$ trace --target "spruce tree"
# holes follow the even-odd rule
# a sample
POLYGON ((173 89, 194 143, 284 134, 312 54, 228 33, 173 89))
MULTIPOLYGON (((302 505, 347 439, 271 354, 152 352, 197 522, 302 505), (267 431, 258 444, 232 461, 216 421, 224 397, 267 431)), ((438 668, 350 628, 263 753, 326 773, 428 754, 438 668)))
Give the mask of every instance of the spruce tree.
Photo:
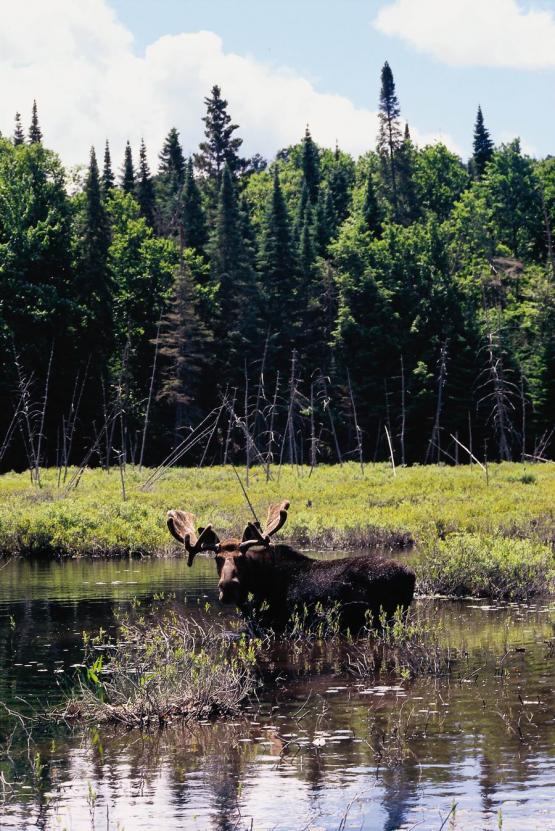
POLYGON ((239 156, 238 151, 242 144, 242 139, 232 135, 238 129, 238 125, 232 123, 231 118, 227 111, 228 102, 221 97, 220 86, 214 85, 211 91, 211 95, 205 98, 206 114, 203 118, 205 126, 205 134, 206 140, 199 145, 199 153, 195 154, 195 165, 201 174, 205 176, 218 187, 225 164, 227 165, 231 174, 235 175, 241 172, 245 164, 244 160, 239 156))
POLYGON ((114 186, 115 184, 115 180, 112 168, 110 149, 108 140, 106 140, 104 154, 102 180, 102 191, 104 196, 106 197, 114 186))
POLYGON ((492 158, 494 149, 494 145, 489 133, 485 126, 481 108, 479 105, 474 130, 472 166, 474 173, 477 178, 482 178, 487 164, 492 158))
POLYGON ((182 198, 182 209, 181 213, 184 242, 185 246, 193 248, 199 253, 204 253, 207 240, 207 234, 206 221, 202 204, 202 197, 194 175, 192 159, 187 162, 182 198))
POLYGON ((396 93, 393 75, 387 60, 381 70, 381 85, 379 111, 378 115, 379 121, 378 144, 377 148, 382 162, 382 175, 391 203, 394 221, 399 221, 398 174, 398 154, 402 144, 402 135, 399 121, 400 113, 400 107, 396 93))
POLYGON ((29 144, 41 143, 43 137, 40 128, 38 120, 38 115, 36 101, 34 100, 33 102, 31 124, 29 130, 29 144))
POLYGON ((128 194, 134 194, 135 188, 135 175, 132 157, 132 150, 129 142, 127 140, 125 150, 121 178, 121 187, 124 192, 128 194))
POLYGON ((139 155, 139 166, 136 192, 137 198, 140 208, 141 214, 146 220, 150 227, 154 227, 156 209, 154 189, 147 158, 147 153, 145 144, 143 139, 141 139, 139 155))
MULTIPOLYGON (((320 190, 318 200, 314 211, 313 220, 313 235, 316 255, 321 256, 325 256, 327 248, 335 228, 335 224, 329 224, 329 210, 328 203, 329 191, 327 188, 326 191, 320 190)), ((332 208, 333 208, 333 200, 330 200, 332 208)))
POLYGON ((318 148, 312 139, 309 127, 307 125, 303 139, 302 154, 302 166, 304 182, 307 188, 309 199, 314 206, 317 202, 320 179, 320 161, 318 148))
POLYGON ((313 210, 311 205, 309 204, 306 209, 304 222, 300 237, 298 257, 301 277, 305 283, 311 279, 316 255, 316 249, 314 237, 314 229, 313 210))
POLYGON ((175 194, 180 190, 183 184, 185 171, 185 160, 179 138, 179 133, 174 127, 169 131, 159 156, 159 172, 165 179, 169 185, 171 192, 175 194))
POLYGON ((370 232, 377 236, 381 234, 382 226, 382 214, 377 197, 373 174, 370 169, 367 178, 362 210, 366 226, 370 232))
POLYGON ((21 122, 21 117, 19 112, 16 112, 15 117, 15 126, 13 138, 13 142, 14 146, 18 146, 24 144, 25 138, 21 122))

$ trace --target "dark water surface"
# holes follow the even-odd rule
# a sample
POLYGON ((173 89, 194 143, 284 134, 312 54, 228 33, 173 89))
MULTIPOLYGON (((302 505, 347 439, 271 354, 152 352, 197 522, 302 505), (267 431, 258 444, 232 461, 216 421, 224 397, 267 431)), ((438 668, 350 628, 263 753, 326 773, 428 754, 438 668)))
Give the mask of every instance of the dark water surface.
MULTIPOLYGON (((44 735, 28 753, 19 736, 0 760, 0 828, 136 831, 144 829, 208 829, 220 831, 290 831, 304 829, 387 831, 417 829, 481 829, 555 829, 555 601, 549 600, 526 606, 492 605, 482 602, 418 601, 416 614, 436 621, 446 644, 466 650, 451 678, 425 678, 412 682, 363 681, 340 672, 332 659, 316 662, 310 675, 284 662, 282 671, 244 718, 233 723, 180 725, 152 734, 103 728, 44 735)), ((59 701, 72 682, 82 655, 82 631, 113 627, 114 611, 130 605, 134 597, 147 604, 163 591, 191 614, 213 615, 216 607, 214 564, 198 557, 192 570, 182 560, 50 563, 40 566, 22 562, 0 563, 0 703, 25 712, 59 701)), ((0 735, 4 741, 9 718, 0 710, 0 735)))

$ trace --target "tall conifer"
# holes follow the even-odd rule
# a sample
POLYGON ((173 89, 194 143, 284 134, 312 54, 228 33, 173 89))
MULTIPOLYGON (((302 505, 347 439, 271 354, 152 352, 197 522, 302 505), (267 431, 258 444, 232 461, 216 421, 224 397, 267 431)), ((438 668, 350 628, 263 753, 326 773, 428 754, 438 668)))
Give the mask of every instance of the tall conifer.
POLYGON ((110 149, 108 140, 106 140, 104 154, 102 180, 102 189, 104 196, 107 196, 115 184, 115 179, 112 168, 110 149))
POLYGON ((395 89, 393 74, 387 60, 381 70, 381 86, 378 119, 379 117, 378 150, 382 164, 382 174, 388 193, 391 202, 394 220, 399 221, 398 172, 398 153, 402 144, 402 134, 399 120, 400 116, 400 108, 395 89))
POLYGON ((143 139, 141 139, 139 155, 139 167, 137 179, 136 193, 142 216, 146 219, 147 223, 152 227, 154 226, 156 209, 154 188, 148 163, 146 147, 143 139))
POLYGON ((239 149, 242 144, 242 138, 232 136, 239 126, 232 123, 231 118, 227 111, 228 101, 222 98, 220 87, 216 85, 212 87, 210 96, 205 98, 206 114, 203 118, 205 126, 205 134, 206 140, 200 143, 198 152, 195 156, 195 165, 201 174, 205 176, 218 187, 225 164, 232 175, 240 173, 244 166, 245 162, 239 155, 239 149))
POLYGON ((481 108, 479 105, 474 130, 473 150, 472 165, 477 178, 482 178, 487 164, 492 158, 494 149, 494 145, 489 133, 485 126, 481 108))
POLYGON ((15 125, 13 138, 13 142, 14 146, 18 146, 24 144, 25 138, 21 122, 21 117, 19 112, 16 112, 15 117, 15 125))
POLYGON ((128 194, 134 194, 135 188, 135 173, 133 164, 131 147, 129 142, 127 140, 124 155, 124 159, 121 177, 121 187, 124 192, 128 194))
POLYGON ((318 149, 312 138, 309 127, 307 124, 305 132, 302 149, 302 166, 304 182, 307 188, 310 201, 314 206, 317 202, 320 179, 320 162, 318 149))
POLYGON ((187 162, 182 198, 182 225, 185 245, 195 249, 200 253, 204 253, 207 240, 207 234, 206 221, 202 204, 202 197, 194 175, 192 159, 187 162))
POLYGON ((159 156, 159 171, 165 178, 169 185, 172 192, 177 193, 181 188, 183 184, 185 171, 185 160, 179 137, 178 131, 174 128, 169 131, 159 156))
POLYGON ((43 138, 41 129, 39 125, 37 107, 36 100, 34 100, 32 110, 31 124, 29 130, 29 143, 32 144, 37 143, 41 143, 43 138))

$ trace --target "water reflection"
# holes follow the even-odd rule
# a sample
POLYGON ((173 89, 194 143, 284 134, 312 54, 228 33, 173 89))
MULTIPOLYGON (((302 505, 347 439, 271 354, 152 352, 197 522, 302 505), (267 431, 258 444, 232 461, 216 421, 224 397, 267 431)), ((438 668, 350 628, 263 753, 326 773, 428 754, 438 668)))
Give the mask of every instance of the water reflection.
MULTIPOLYGON (((465 648, 467 655, 460 660, 454 677, 392 684, 363 681, 341 671, 341 661, 321 650, 317 661, 289 663, 283 654, 273 656, 273 684, 238 723, 176 725, 155 734, 95 729, 46 738, 39 743, 40 762, 38 771, 21 747, 13 747, 11 759, 0 763, 7 781, 13 783, 0 814, 0 828, 136 829, 171 828, 232 830, 261 829, 356 828, 377 831, 414 828, 438 829, 455 802, 457 807, 446 828, 497 829, 501 808, 503 829, 555 828, 550 808, 555 794, 555 702, 553 698, 553 655, 546 643, 554 637, 555 611, 552 604, 493 607, 483 603, 419 603, 419 614, 429 616, 444 629, 446 642, 465 648)), ((0 650, 2 699, 12 701, 24 691, 54 699, 58 693, 54 668, 64 667, 64 677, 80 657, 79 634, 83 629, 110 625, 114 609, 137 594, 147 601, 161 591, 177 593, 176 602, 197 610, 214 597, 212 563, 188 571, 182 562, 80 563, 41 569, 23 565, 0 584, 0 650)))

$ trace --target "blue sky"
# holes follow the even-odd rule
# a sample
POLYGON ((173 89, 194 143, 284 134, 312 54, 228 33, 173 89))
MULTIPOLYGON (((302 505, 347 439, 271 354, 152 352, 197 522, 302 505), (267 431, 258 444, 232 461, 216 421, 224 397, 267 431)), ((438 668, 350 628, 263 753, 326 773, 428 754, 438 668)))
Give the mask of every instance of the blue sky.
MULTIPOLYGON (((221 36, 226 50, 255 56, 260 61, 289 66, 312 81, 319 91, 339 93, 351 99, 357 106, 375 108, 378 100, 380 68, 387 59, 393 69, 403 116, 425 133, 445 132, 450 134, 465 153, 469 153, 476 110, 480 102, 493 137, 500 142, 518 134, 530 149, 542 155, 555 152, 555 68, 533 70, 507 67, 449 66, 432 56, 423 54, 399 38, 382 34, 373 24, 379 9, 389 4, 375 0, 279 0, 202 0, 161 0, 155 3, 145 0, 113 0, 112 4, 120 18, 134 34, 137 49, 142 50, 160 35, 185 31, 211 30, 221 36)), ((520 2, 520 8, 525 12, 531 5, 520 2)), ((555 3, 543 3, 545 9, 555 8, 555 3)), ((221 82, 225 92, 225 78, 221 82)))
POLYGON ((388 0, 155 0, 25 0, 25 4, 5 8, 0 36, 1 132, 11 134, 15 110, 21 111, 25 123, 35 97, 46 140, 69 164, 86 162, 91 143, 100 149, 108 138, 116 160, 128 138, 135 150, 144 136, 153 166, 163 137, 172 125, 178 127, 187 153, 192 153, 202 136, 203 99, 214 83, 220 84, 245 141, 244 152, 272 156, 277 149, 300 138, 308 121, 316 141, 332 147, 335 142, 356 155, 375 145, 380 68, 387 58, 393 70, 403 115, 419 145, 440 140, 465 157, 470 153, 474 120, 479 103, 495 142, 507 141, 519 134, 525 151, 541 156, 555 152, 555 0, 388 0))

